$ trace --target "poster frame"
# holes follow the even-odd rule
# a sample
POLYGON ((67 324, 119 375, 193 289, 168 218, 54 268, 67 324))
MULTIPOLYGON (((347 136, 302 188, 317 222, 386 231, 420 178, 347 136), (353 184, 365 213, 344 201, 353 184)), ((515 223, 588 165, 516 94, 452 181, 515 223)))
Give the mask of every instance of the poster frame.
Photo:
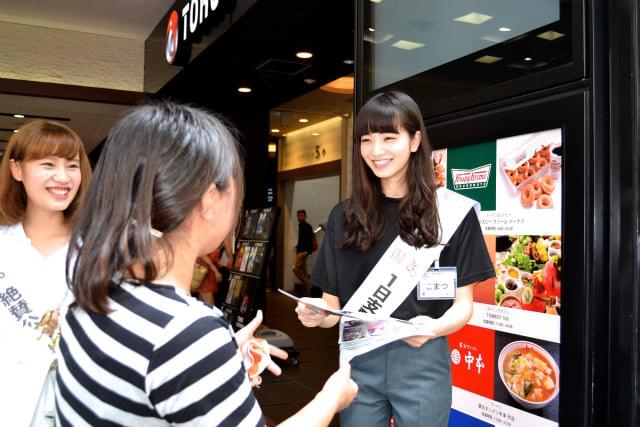
POLYGON ((602 229, 598 222, 601 200, 591 165, 595 162, 593 145, 589 140, 589 123, 586 118, 589 105, 588 91, 580 89, 474 114, 426 126, 433 149, 459 147, 496 139, 556 128, 562 128, 564 150, 562 174, 562 202, 563 270, 563 308, 561 324, 560 363, 560 425, 587 425, 590 417, 594 360, 607 360, 595 357, 597 352, 606 351, 596 345, 593 332, 606 323, 606 305, 598 303, 604 291, 594 278, 602 276, 602 266, 593 260, 604 259, 604 249, 593 245, 602 229))

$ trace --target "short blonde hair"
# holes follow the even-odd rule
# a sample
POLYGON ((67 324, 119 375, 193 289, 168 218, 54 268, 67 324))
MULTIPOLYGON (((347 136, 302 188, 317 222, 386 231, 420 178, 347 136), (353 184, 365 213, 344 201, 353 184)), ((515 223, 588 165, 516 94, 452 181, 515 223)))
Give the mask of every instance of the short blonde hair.
POLYGON ((23 185, 14 179, 10 171, 10 161, 25 161, 43 158, 49 156, 57 156, 70 159, 78 156, 80 161, 81 179, 79 190, 74 199, 64 212, 65 219, 74 215, 83 198, 91 178, 91 168, 81 139, 74 131, 67 126, 57 122, 46 120, 34 120, 22 126, 10 139, 0 167, 0 223, 7 225, 15 224, 22 221, 27 207, 27 195, 23 185))

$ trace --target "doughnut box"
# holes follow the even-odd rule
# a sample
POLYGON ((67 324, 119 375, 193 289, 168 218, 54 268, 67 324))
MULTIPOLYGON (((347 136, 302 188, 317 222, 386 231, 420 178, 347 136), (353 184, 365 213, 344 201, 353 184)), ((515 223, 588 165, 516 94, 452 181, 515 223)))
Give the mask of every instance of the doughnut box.
POLYGON ((499 160, 500 168, 504 174, 512 189, 516 192, 535 180, 549 173, 551 156, 550 149, 550 144, 545 144, 535 143, 519 148, 508 153, 499 160))

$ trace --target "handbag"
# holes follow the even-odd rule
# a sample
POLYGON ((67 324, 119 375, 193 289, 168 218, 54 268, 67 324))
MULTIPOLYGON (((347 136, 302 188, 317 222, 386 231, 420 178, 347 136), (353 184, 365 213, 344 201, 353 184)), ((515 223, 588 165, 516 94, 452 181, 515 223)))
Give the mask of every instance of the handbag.
POLYGON ((56 354, 54 350, 59 330, 54 335, 54 339, 30 329, 21 328, 13 319, 3 319, 0 331, 0 341, 3 350, 0 354, 0 363, 3 368, 3 384, 0 388, 0 403, 3 425, 19 427, 28 426, 54 426, 54 398, 53 394, 56 363, 56 354))

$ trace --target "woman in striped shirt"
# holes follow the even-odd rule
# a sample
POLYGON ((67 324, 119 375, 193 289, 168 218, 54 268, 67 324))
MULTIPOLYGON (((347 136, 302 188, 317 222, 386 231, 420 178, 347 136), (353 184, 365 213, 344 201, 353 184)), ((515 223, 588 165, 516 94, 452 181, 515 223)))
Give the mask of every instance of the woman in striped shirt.
MULTIPOLYGON (((251 389, 238 347, 251 338, 260 318, 235 335, 218 309, 206 306, 189 295, 193 266, 196 259, 218 246, 234 226, 239 212, 243 191, 242 164, 233 135, 219 119, 199 109, 166 102, 135 108, 112 129, 97 167, 86 205, 74 230, 68 261, 68 275, 76 301, 63 320, 56 394, 58 425, 197 426, 263 426, 265 422, 251 389)), ((314 400, 283 424, 313 426, 327 425, 335 413, 349 404, 357 390, 346 366, 337 371, 314 400)), ((283 352, 271 347, 272 355, 281 356, 283 352)), ((273 363, 270 368, 278 374, 279 369, 273 363)))

